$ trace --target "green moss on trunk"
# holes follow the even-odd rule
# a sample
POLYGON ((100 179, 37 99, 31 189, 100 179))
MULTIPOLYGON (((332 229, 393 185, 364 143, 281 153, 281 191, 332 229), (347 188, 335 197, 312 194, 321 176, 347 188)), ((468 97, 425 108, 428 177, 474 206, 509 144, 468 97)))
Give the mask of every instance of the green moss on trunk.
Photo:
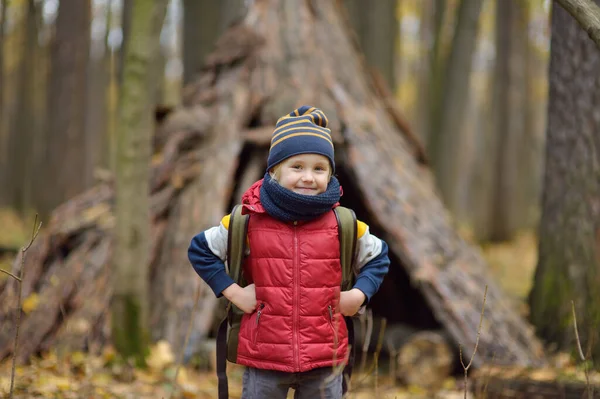
POLYGON ((119 297, 114 298, 115 303, 113 309, 118 309, 118 311, 114 311, 112 316, 112 336, 115 347, 120 354, 126 359, 133 359, 137 367, 146 367, 145 359, 148 353, 149 334, 142 319, 142 309, 135 296, 131 295, 124 295, 119 297))

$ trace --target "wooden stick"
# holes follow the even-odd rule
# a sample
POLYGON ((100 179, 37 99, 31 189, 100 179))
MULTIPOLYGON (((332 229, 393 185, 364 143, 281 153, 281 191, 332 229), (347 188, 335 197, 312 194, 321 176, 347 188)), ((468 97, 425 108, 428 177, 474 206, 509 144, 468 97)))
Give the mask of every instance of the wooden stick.
POLYGON ((38 216, 36 213, 31 241, 26 246, 21 249, 22 253, 21 262, 20 275, 18 279, 18 293, 16 315, 16 323, 14 343, 12 363, 10 391, 9 395, 10 399, 13 399, 14 389, 14 382, 16 367, 17 352, 18 346, 19 331, 21 315, 22 283, 24 276, 24 270, 26 253, 33 243, 39 232, 43 222, 40 222, 36 229, 38 216))
POLYGON ((583 29, 587 32, 589 36, 596 44, 600 49, 600 7, 591 0, 557 0, 558 3, 570 14, 574 17, 583 29))

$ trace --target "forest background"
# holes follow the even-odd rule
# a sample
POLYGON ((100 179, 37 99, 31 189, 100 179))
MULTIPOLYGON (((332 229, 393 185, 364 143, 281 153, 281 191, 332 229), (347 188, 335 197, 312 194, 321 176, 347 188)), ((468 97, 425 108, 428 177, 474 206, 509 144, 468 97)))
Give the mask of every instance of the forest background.
MULTIPOLYGON (((548 111, 551 10, 559 5, 547 0, 404 0, 372 2, 349 0, 343 2, 367 64, 379 73, 396 98, 400 111, 422 146, 436 179, 438 191, 462 236, 482 249, 491 270, 524 317, 529 317, 530 294, 539 260, 538 253, 542 214, 548 111)), ((93 186, 97 181, 111 181, 118 172, 120 90, 125 86, 124 56, 133 17, 133 1, 101 0, 2 0, 0 26, 0 233, 0 268, 10 271, 19 248, 28 241, 35 213, 45 222, 56 207, 93 186)), ((168 2, 160 36, 158 61, 152 65, 160 79, 152 102, 158 122, 171 110, 181 106, 186 86, 193 82, 216 41, 253 1, 172 0, 168 2)), ((24 311, 36 306, 39 297, 23 298, 24 311)), ((567 339, 557 345, 563 349, 574 342, 570 332, 567 339)), ((562 322, 570 327, 572 320, 569 312, 562 322)), ((596 168, 587 176, 594 180, 598 173, 596 168)), ((598 264, 580 264, 581 270, 598 264)), ((585 318, 586 326, 594 320, 585 318)), ((0 279, 11 278, 0 273, 0 279)))

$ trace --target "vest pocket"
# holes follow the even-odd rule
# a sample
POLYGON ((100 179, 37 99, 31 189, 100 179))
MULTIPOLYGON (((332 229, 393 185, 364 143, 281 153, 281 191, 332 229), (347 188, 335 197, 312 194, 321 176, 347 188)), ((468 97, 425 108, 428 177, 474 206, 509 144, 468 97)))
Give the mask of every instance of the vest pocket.
POLYGON ((338 343, 338 339, 337 330, 334 325, 334 314, 332 305, 328 305, 328 317, 329 315, 328 321, 333 333, 333 339, 334 347, 338 348, 337 347, 338 343))
POLYGON ((260 323, 260 319, 265 305, 264 303, 261 303, 258 308, 257 314, 256 317, 255 327, 253 337, 253 344, 256 344, 257 340, 259 327, 260 323))

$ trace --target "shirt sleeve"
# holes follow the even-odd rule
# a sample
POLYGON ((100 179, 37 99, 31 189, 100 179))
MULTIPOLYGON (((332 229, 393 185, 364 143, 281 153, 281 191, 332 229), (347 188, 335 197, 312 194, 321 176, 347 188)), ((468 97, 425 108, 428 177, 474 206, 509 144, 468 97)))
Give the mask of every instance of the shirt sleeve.
POLYGON ((388 255, 388 246, 383 240, 370 233, 369 226, 360 221, 357 221, 357 245, 355 257, 355 271, 357 278, 354 287, 362 291, 366 297, 366 302, 370 301, 371 297, 377 292, 386 274, 388 273, 390 261, 388 255))
POLYGON ((227 274, 224 263, 226 259, 227 251, 228 227, 229 217, 225 216, 219 225, 200 233, 193 238, 188 249, 188 258, 192 266, 196 272, 210 287, 218 298, 222 296, 222 291, 234 283, 230 276, 227 274))

